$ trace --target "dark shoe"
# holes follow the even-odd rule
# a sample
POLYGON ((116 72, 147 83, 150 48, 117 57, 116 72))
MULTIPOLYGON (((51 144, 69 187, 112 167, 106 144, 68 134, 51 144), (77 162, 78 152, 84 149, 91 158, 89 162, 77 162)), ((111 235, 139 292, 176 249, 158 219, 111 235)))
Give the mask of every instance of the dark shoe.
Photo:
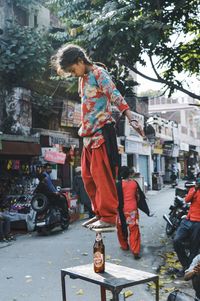
POLYGON ((141 257, 139 254, 134 254, 134 259, 139 260, 141 257))
POLYGON ((184 277, 185 273, 186 272, 182 269, 180 270, 176 273, 176 275, 179 279, 180 278, 184 277))
POLYGON ((8 240, 5 238, 4 238, 0 240, 1 243, 8 243, 8 240))
POLYGON ((124 251, 128 251, 129 250, 129 246, 125 247, 127 248, 119 247, 124 251))
POLYGON ((95 218, 95 214, 91 212, 89 214, 89 219, 93 218, 94 216, 95 218))
POLYGON ((12 235, 10 234, 5 237, 7 241, 17 240, 16 239, 13 235, 12 235))

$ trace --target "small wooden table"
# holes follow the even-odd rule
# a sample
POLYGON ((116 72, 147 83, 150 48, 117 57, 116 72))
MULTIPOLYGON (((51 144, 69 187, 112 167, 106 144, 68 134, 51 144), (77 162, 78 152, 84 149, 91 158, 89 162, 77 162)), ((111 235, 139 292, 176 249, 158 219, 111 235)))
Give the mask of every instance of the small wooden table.
POLYGON ((110 263, 106 262, 105 272, 100 274, 93 272, 93 264, 82 265, 61 270, 62 297, 62 301, 67 301, 66 296, 65 277, 67 274, 70 278, 75 279, 79 278, 80 279, 96 284, 100 286, 101 297, 101 301, 106 301, 106 290, 110 290, 113 295, 113 301, 119 301, 119 294, 121 290, 127 287, 133 286, 151 281, 155 282, 156 288, 156 301, 159 301, 159 278, 157 275, 142 271, 110 263))

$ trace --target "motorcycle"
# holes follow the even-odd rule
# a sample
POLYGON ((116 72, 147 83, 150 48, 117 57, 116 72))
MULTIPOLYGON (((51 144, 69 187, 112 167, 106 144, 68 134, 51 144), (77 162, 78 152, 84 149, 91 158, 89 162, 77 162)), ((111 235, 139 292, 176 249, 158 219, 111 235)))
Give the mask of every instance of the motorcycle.
POLYGON ((163 217, 167 223, 166 226, 166 233, 169 237, 170 236, 176 231, 180 224, 182 220, 187 214, 189 209, 189 205, 185 203, 184 199, 178 196, 175 196, 174 203, 174 205, 171 205, 169 209, 170 209, 169 215, 168 217, 165 213, 163 216, 163 217))
POLYGON ((56 227, 60 226, 62 230, 64 230, 68 229, 70 218, 69 213, 66 214, 63 209, 58 206, 54 205, 52 205, 48 199, 44 194, 40 193, 36 193, 33 197, 31 201, 31 205, 32 209, 36 212, 35 223, 35 230, 39 233, 47 234, 50 231, 56 227))
POLYGON ((187 194, 187 193, 190 188, 195 186, 195 182, 191 181, 193 182, 186 182, 185 185, 185 189, 177 188, 176 189, 175 195, 174 204, 169 207, 170 210, 169 215, 165 214, 164 213, 163 217, 167 223, 166 226, 166 234, 169 236, 171 236, 176 233, 175 232, 179 226, 183 218, 186 217, 187 214, 190 206, 187 202, 186 204, 183 197, 187 194), (180 194, 181 196, 177 195, 180 194))

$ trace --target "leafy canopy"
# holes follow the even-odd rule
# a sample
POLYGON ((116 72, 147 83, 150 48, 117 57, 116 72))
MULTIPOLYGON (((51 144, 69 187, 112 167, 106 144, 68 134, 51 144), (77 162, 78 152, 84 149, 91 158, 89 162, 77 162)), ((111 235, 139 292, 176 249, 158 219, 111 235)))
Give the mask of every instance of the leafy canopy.
POLYGON ((5 32, 5 36, 1 44, 0 51, 0 81, 6 86, 15 85, 20 85, 24 86, 28 81, 40 78, 44 73, 49 62, 50 54, 52 53, 51 44, 47 37, 44 33, 37 30, 33 28, 19 26, 16 24, 8 26, 5 32))
POLYGON ((199 0, 91 0, 49 0, 48 3, 59 15, 66 23, 68 27, 72 42, 78 43, 88 50, 94 60, 102 61, 108 65, 113 67, 117 61, 123 66, 152 81, 163 83, 171 95, 175 90, 179 90, 190 96, 200 99, 200 96, 183 87, 185 83, 178 80, 176 76, 184 71, 188 76, 195 75, 198 79, 199 75, 199 66, 200 54, 199 50, 200 42, 199 0), (147 54, 152 64, 154 75, 149 77, 142 73, 135 67, 138 62, 145 66, 144 54, 147 54), (156 70, 164 70, 161 74, 156 70), (154 61, 156 57, 156 64, 154 61))

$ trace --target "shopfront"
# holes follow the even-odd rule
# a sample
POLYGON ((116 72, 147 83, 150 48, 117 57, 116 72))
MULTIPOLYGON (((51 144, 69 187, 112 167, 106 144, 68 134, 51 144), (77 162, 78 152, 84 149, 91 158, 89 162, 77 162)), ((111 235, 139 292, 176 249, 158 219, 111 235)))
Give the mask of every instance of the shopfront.
POLYGON ((132 166, 136 169, 134 170, 139 173, 141 177, 143 177, 144 184, 147 188, 152 185, 151 184, 150 173, 150 162, 151 148, 149 144, 143 142, 135 141, 133 137, 128 137, 125 141, 125 153, 127 154, 128 160, 128 166, 132 166))
POLYGON ((38 138, 28 138, 23 136, 19 136, 1 135, 0 160, 0 193, 1 195, 5 194, 9 195, 18 194, 25 194, 29 193, 33 190, 36 185, 36 175, 40 166, 39 157, 41 153, 41 150, 38 138), (5 139, 11 139, 13 136, 14 141, 10 141, 5 139))
POLYGON ((52 173, 52 177, 54 185, 58 186, 71 188, 73 183, 74 169, 76 166, 80 165, 80 157, 79 138, 73 138, 70 133, 66 132, 62 132, 46 130, 42 129, 34 129, 34 132, 37 132, 40 136, 40 140, 42 152, 41 154, 40 161, 44 164, 48 162, 52 164, 53 169, 52 173))
POLYGON ((179 158, 179 162, 181 167, 181 178, 183 178, 187 177, 188 171, 188 165, 189 149, 189 144, 182 142, 180 144, 179 158))

